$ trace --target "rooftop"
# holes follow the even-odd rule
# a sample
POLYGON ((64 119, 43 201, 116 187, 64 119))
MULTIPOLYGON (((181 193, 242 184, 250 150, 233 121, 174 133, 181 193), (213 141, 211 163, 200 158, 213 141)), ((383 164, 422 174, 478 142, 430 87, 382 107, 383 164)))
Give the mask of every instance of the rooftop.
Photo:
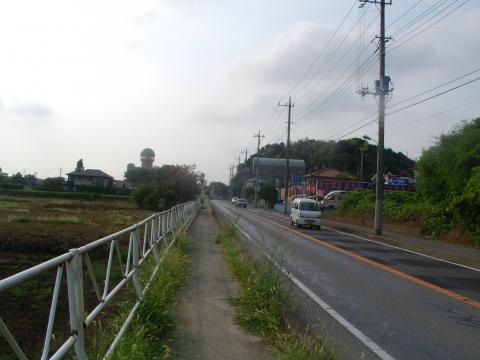
POLYGON ((97 177, 112 178, 113 180, 113 177, 100 170, 96 169, 87 169, 83 171, 74 171, 66 174, 66 175, 70 176, 80 176, 97 177))

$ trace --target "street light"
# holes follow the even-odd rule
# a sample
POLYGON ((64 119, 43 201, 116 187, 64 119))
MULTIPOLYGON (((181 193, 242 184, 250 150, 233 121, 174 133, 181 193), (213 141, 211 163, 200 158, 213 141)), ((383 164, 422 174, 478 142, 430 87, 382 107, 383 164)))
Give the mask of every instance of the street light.
POLYGON ((378 142, 375 140, 371 138, 367 135, 363 135, 362 138, 368 141, 369 139, 369 141, 373 141, 374 142, 378 145, 378 142))

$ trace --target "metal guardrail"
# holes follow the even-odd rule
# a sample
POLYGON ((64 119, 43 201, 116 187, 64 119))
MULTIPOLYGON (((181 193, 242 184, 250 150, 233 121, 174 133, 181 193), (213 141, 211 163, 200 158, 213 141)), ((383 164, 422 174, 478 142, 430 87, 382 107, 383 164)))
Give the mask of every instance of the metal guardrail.
MULTIPOLYGON (((159 255, 158 250, 163 245, 166 253, 175 242, 175 234, 179 231, 188 226, 197 214, 199 207, 198 201, 192 201, 174 207, 166 211, 155 214, 132 226, 51 259, 4 279, 0 280, 0 293, 12 287, 30 279, 48 270, 57 269, 50 309, 41 359, 61 359, 74 347, 76 359, 83 360, 88 359, 85 344, 85 333, 88 327, 108 304, 128 282, 132 281, 135 289, 137 300, 104 357, 105 360, 112 355, 121 338, 125 333, 132 319, 152 281, 158 271, 163 260, 159 255), (53 329, 64 269, 66 269, 70 334, 68 338, 49 358, 53 329), (89 252, 103 245, 109 245, 109 252, 103 291, 101 291, 89 256, 89 252), (84 268, 87 270, 98 301, 92 311, 86 312, 85 305, 84 282, 83 278, 84 268), (155 263, 155 267, 143 289, 139 276, 141 266, 152 253, 155 263), (112 264, 118 260, 122 273, 122 279, 111 290, 109 286, 111 280, 112 264), (122 256, 119 246, 120 237, 129 235, 127 259, 122 256), (140 236, 143 227, 143 240, 140 236)), ((22 360, 28 359, 24 352, 0 315, 0 332, 18 358, 22 360)))

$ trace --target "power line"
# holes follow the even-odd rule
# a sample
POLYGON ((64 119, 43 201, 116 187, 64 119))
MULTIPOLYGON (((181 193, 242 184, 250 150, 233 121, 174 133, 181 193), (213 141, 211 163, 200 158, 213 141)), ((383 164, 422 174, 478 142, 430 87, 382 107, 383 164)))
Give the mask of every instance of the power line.
MULTIPOLYGON (((357 20, 357 23, 351 27, 351 28, 348 32, 323 63, 320 67, 310 79, 295 95, 297 101, 305 96, 305 92, 304 91, 317 75, 321 73, 322 71, 349 37, 355 29, 358 24, 359 20, 357 20), (300 94, 304 93, 304 95, 300 94)), ((340 59, 336 61, 333 67, 328 71, 326 71, 326 75, 330 72, 341 62, 354 46, 358 42, 358 38, 343 54, 340 59)), ((368 30, 376 18, 375 18, 369 26, 364 33, 368 30)), ((319 80, 315 83, 317 84, 322 80, 319 80)))
POLYGON ((422 92, 418 94, 398 102, 390 106, 391 107, 395 107, 401 104, 409 101, 424 95, 438 89, 450 84, 467 77, 471 75, 480 71, 480 68, 476 68, 478 69, 475 69, 470 72, 460 76, 454 79, 441 84, 429 89, 422 92))
POLYGON ((409 13, 415 8, 423 2, 425 0, 421 0, 419 1, 418 1, 412 6, 398 17, 392 22, 388 25, 387 24, 387 28, 389 28, 396 23, 405 16, 409 13))
POLYGON ((432 96, 401 108, 390 112, 385 115, 388 115, 394 114, 396 113, 410 108, 425 102, 443 95, 470 84, 480 80, 480 77, 478 77, 474 79, 449 89, 441 92, 432 96))
MULTIPOLYGON (((418 105, 446 94, 453 91, 470 84, 480 80, 480 76, 474 79, 451 88, 429 97, 408 105, 399 109, 387 113, 384 115, 391 115, 400 112, 418 105)), ((339 140, 369 125, 373 124, 377 120, 373 120, 359 127, 354 129, 338 138, 335 140, 339 140)), ((366 119, 366 118, 362 120, 364 121, 366 119)))
MULTIPOLYGON (((465 1, 437 20, 424 29, 422 31, 415 34, 409 38, 398 44, 397 44, 387 51, 389 52, 389 53, 404 45, 406 43, 412 40, 423 33, 428 30, 453 13, 471 1, 472 0, 465 0, 465 1)), ((410 33, 402 37, 401 39, 406 37, 407 36, 413 32, 410 32, 410 33)), ((423 25, 426 24, 425 22, 423 25)))
POLYGON ((331 43, 345 23, 348 18, 355 7, 357 3, 357 1, 355 0, 352 6, 347 13, 341 22, 338 26, 334 33, 327 42, 324 46, 311 64, 303 74, 297 82, 287 93, 282 99, 283 99, 289 95, 287 94, 292 94, 293 92, 300 84, 305 78, 309 72, 310 72, 331 43))
POLYGON ((401 124, 398 126, 391 129, 390 130, 390 131, 394 131, 417 123, 443 114, 463 108, 478 103, 480 103, 480 99, 476 99, 478 100, 471 101, 467 103, 451 108, 435 113, 430 115, 407 123, 401 124))

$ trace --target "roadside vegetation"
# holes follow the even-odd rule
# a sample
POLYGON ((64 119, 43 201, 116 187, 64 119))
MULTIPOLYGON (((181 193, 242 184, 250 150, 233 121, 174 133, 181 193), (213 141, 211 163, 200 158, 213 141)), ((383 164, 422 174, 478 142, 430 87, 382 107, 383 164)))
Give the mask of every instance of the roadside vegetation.
MULTIPOLYGON (((122 338, 111 359, 130 359, 134 360, 153 359, 171 359, 174 355, 173 344, 173 335, 175 328, 173 313, 175 305, 175 295, 184 285, 188 277, 189 267, 188 253, 189 249, 189 237, 185 234, 180 234, 175 244, 166 255, 159 271, 153 281, 133 319, 127 332, 122 338)), ((116 320, 103 327, 98 322, 96 334, 91 339, 90 359, 102 359, 134 304, 136 299, 132 286, 130 299, 118 304, 115 309, 116 320)), ((142 271, 142 284, 146 282, 155 265, 153 258, 149 258, 142 271)))
MULTIPOLYGON (((424 235, 434 238, 451 237, 456 236, 462 238, 462 243, 480 247, 480 118, 464 123, 457 126, 449 133, 439 137, 435 145, 424 151, 417 164, 417 193, 395 192, 386 192, 384 206, 385 220, 396 223, 410 223, 419 227, 424 235)), ((374 216, 375 196, 373 191, 363 190, 349 192, 343 199, 337 212, 340 215, 363 215, 374 216)))
POLYGON ((133 198, 136 205, 140 208, 146 209, 154 211, 168 209, 178 204, 193 200, 200 192, 200 187, 205 186, 204 174, 195 172, 195 165, 165 165, 161 167, 144 168, 140 167, 129 167, 125 175, 128 182, 137 188, 133 194, 133 198))
POLYGON ((295 312, 295 303, 292 295, 289 291, 284 279, 273 262, 269 261, 258 263, 251 260, 238 239, 235 228, 231 223, 223 224, 222 232, 217 236, 217 242, 222 247, 226 261, 233 276, 239 281, 241 288, 241 293, 230 300, 236 311, 237 320, 242 327, 269 340, 271 350, 275 358, 280 360, 295 359, 303 360, 312 359, 335 359, 336 355, 328 345, 325 339, 320 336, 313 330, 301 332, 287 322, 287 318, 293 316, 295 312))

